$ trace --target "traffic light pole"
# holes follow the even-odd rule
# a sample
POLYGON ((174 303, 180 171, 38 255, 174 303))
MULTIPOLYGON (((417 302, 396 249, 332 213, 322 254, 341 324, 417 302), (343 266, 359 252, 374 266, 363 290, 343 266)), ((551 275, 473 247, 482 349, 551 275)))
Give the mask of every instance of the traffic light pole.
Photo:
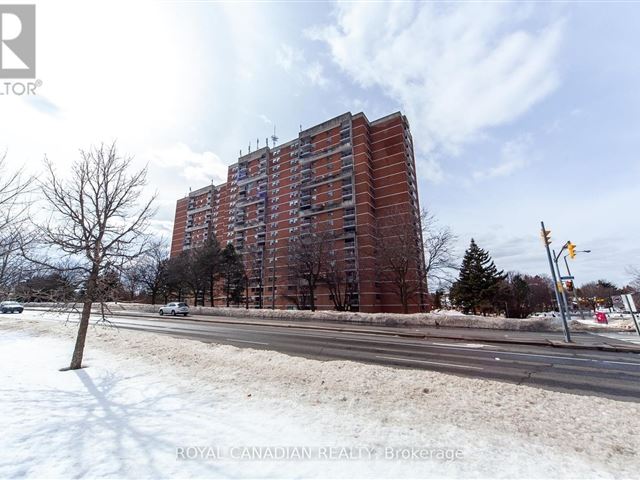
MULTIPOLYGON (((575 284, 575 279, 572 279, 573 283, 573 295, 577 306, 580 312, 581 319, 585 319, 584 313, 580 305, 580 303, 577 294, 577 290, 575 284)), ((567 255, 564 256, 564 261, 567 271, 569 277, 573 277, 572 276, 567 259, 567 255)))
POLYGON ((554 262, 558 277, 559 281, 558 286, 561 293, 567 319, 567 320, 571 320, 571 316, 567 298, 564 286, 562 282, 562 275, 558 263, 558 258, 562 253, 562 249, 557 257, 555 253, 555 250, 553 250, 553 254, 554 262))
POLYGON ((565 315, 559 293, 555 269, 554 268, 553 261, 549 247, 549 243, 546 237, 546 230, 543 222, 541 222, 542 233, 544 241, 551 273, 554 286, 554 290, 559 311, 561 315, 562 321, 565 340, 567 343, 571 342, 570 334, 565 315))

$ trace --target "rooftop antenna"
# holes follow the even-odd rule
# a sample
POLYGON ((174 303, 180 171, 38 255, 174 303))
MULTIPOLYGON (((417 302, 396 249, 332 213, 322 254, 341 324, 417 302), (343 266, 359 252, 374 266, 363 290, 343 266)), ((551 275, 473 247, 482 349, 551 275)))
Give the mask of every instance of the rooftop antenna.
POLYGON ((248 153, 251 153, 251 146, 249 142, 248 149, 248 153))
POLYGON ((242 149, 240 149, 239 152, 239 156, 242 157, 242 149))
POLYGON ((269 137, 265 138, 265 146, 268 147, 268 138, 269 137))
POLYGON ((256 143, 256 150, 260 149, 259 148, 259 138, 257 138, 256 143))
POLYGON ((302 124, 300 124, 300 133, 302 130, 302 124))
POLYGON ((271 137, 272 142, 274 147, 275 147, 277 140, 278 142, 278 137, 276 135, 276 127, 274 124, 274 131, 272 136, 271 137))

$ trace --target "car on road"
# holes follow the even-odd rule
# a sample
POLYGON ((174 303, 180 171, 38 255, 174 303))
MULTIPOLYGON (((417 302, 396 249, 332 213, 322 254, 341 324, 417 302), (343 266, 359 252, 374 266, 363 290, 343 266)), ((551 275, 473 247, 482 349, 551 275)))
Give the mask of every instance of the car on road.
POLYGON ((3 314, 10 313, 22 313, 24 309, 23 305, 17 302, 13 301, 2 301, 4 302, 0 302, 0 310, 3 314))
POLYGON ((183 302, 170 302, 164 306, 159 308, 159 314, 162 315, 169 314, 175 316, 180 314, 186 316, 187 316, 189 312, 189 308, 187 304, 183 302))

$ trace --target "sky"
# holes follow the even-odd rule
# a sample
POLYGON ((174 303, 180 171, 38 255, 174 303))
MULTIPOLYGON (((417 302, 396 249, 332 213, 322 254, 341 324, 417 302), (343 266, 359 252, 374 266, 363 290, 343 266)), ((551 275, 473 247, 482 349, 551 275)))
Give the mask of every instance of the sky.
POLYGON ((153 227, 160 234, 170 237, 176 200, 198 187, 226 180, 227 165, 236 162, 239 153, 276 132, 282 142, 294 138, 301 127, 306 128, 343 113, 363 111, 371 120, 400 110, 408 117, 414 141, 421 206, 429 209, 458 236, 457 250, 461 257, 471 238, 490 252, 499 269, 548 274, 547 258, 539 234, 541 219, 552 232, 553 247, 560 248, 567 239, 592 253, 580 253, 570 266, 578 284, 604 277, 622 286, 631 279, 626 267, 640 264, 640 226, 637 213, 640 198, 640 63, 636 60, 640 38, 640 3, 616 2, 485 3, 277 2, 244 3, 48 1, 37 2, 37 77, 42 83, 34 97, 0 96, 0 148, 11 168, 24 167, 38 176, 45 154, 63 174, 81 150, 103 142, 117 141, 120 152, 133 156, 135 167, 149 166, 147 195, 158 192, 158 211, 153 227))

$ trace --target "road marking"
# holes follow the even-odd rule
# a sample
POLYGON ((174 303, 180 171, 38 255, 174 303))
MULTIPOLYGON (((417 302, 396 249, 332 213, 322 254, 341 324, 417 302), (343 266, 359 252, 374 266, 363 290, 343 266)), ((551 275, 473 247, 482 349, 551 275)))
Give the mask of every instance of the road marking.
MULTIPOLYGON (((478 351, 489 353, 499 353, 503 355, 524 356, 539 357, 544 358, 568 360, 586 362, 606 362, 617 363, 615 362, 598 359, 575 357, 568 353, 566 356, 525 353, 513 352, 506 350, 498 350, 478 349, 478 351)), ((423 344, 413 343, 404 343, 400 345, 422 346, 436 348, 444 348, 452 350, 468 350, 468 347, 462 347, 456 344, 450 344, 455 346, 446 347, 444 344, 432 342, 427 342, 423 344)), ((640 363, 616 362, 618 363, 640 366, 640 363)))
POLYGON ((413 359, 399 357, 385 356, 376 355, 376 358, 380 358, 394 360, 398 360, 408 362, 413 362, 432 365, 445 366, 470 369, 480 370, 484 370, 483 368, 479 367, 463 365, 448 363, 428 361, 413 359))
POLYGON ((443 343, 433 342, 428 344, 431 344, 429 345, 446 346, 444 347, 456 346, 462 348, 470 348, 479 349, 484 347, 488 347, 489 345, 474 343, 468 343, 464 344, 456 343, 443 343))
POLYGON ((632 365, 637 366, 640 364, 636 363, 627 362, 615 361, 604 360, 601 362, 606 363, 610 363, 628 365, 632 365))
POLYGON ((267 345, 269 345, 269 343, 260 342, 252 341, 241 340, 237 339, 227 338, 226 341, 237 342, 254 344, 267 345))

